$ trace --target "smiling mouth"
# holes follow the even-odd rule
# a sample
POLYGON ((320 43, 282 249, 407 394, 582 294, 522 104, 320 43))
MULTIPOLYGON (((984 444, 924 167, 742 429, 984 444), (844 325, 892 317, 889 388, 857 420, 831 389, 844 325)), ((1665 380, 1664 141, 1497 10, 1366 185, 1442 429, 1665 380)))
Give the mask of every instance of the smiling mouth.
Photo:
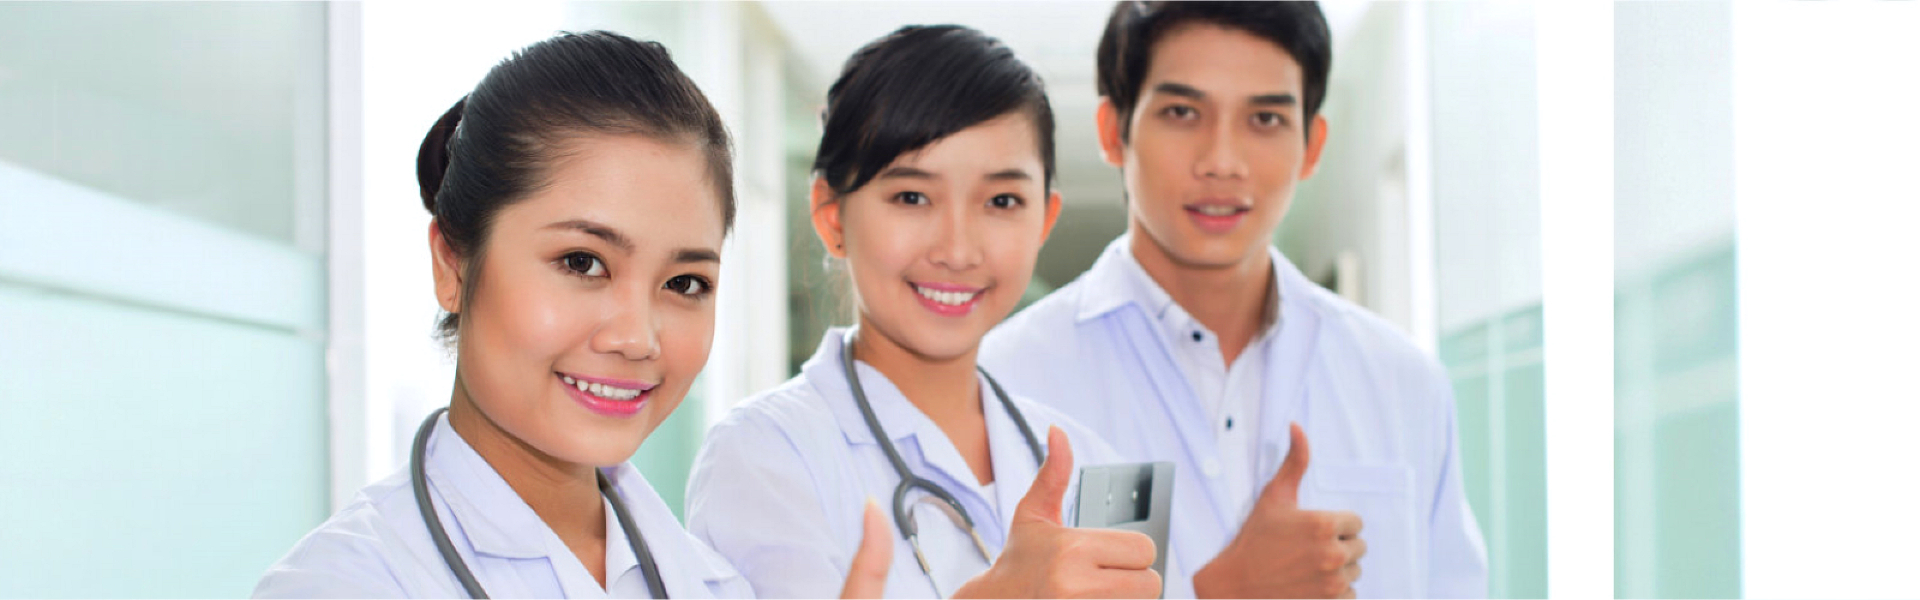
POLYGON ((1218 204, 1204 204, 1185 207, 1190 211, 1209 217, 1227 217, 1248 211, 1248 208, 1230 205, 1218 204))
POLYGON ((915 292, 925 299, 946 306, 961 306, 970 302, 984 290, 962 291, 954 291, 938 290, 925 286, 913 285, 915 292))
POLYGON ((630 401, 638 397, 647 390, 639 388, 626 388, 600 383, 592 383, 563 374, 560 374, 562 381, 580 391, 603 399, 621 401, 630 401))

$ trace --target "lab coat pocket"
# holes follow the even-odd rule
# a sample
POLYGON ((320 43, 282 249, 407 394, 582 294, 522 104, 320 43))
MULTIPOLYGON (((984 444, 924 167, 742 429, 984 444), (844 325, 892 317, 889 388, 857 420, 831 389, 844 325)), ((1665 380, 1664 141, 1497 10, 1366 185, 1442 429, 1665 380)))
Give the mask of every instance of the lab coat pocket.
POLYGON ((1417 532, 1412 468, 1403 464, 1314 463, 1309 469, 1309 484, 1303 492, 1301 506, 1308 509, 1352 511, 1362 519, 1361 538, 1367 543, 1367 551, 1360 561, 1361 576, 1354 586, 1357 597, 1365 598, 1418 598, 1422 592, 1412 584, 1423 579, 1416 571, 1417 532))

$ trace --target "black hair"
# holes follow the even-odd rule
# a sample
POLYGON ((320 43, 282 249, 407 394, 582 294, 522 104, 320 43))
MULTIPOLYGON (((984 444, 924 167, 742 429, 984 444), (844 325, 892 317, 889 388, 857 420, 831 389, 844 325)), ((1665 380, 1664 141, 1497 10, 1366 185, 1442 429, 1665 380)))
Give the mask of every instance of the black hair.
MULTIPOLYGON (((692 145, 706 152, 707 176, 716 192, 725 230, 730 232, 737 208, 733 189, 731 140, 717 112, 689 77, 677 68, 665 47, 604 31, 565 32, 521 49, 492 68, 476 87, 441 116, 423 140, 416 161, 422 200, 447 244, 463 261, 464 299, 470 298, 493 221, 499 211, 547 185, 547 166, 568 151, 566 143, 587 134, 631 134, 692 145)), ((438 323, 438 336, 448 340, 458 329, 458 313, 449 313, 438 323)))
POLYGON ((847 60, 838 79, 831 85, 822 117, 824 131, 811 169, 837 193, 846 195, 863 187, 896 158, 975 125, 1021 110, 1031 117, 1044 170, 1043 182, 1050 191, 1055 172, 1054 120, 1042 79, 999 40, 967 27, 953 25, 905 26, 862 47, 847 60))
MULTIPOLYGON (((1304 123, 1311 124, 1324 99, 1331 61, 1331 34, 1318 2, 1274 1, 1153 1, 1123 0, 1115 5, 1097 49, 1097 92, 1111 101, 1119 114, 1123 141, 1127 139, 1131 121, 1151 60, 1153 47, 1165 33, 1184 23, 1203 22, 1246 32, 1269 41, 1286 51, 1301 66, 1304 123)), ((1302 128, 1310 135, 1311 127, 1302 128)))

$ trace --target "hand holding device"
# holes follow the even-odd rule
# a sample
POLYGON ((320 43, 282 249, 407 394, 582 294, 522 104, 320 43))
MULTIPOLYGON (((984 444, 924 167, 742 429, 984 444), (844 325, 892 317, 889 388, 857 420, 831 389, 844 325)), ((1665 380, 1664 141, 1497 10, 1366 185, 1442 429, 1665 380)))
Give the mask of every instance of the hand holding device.
POLYGON ((1061 506, 1070 481, 1073 455, 1065 434, 1056 426, 1048 431, 1049 452, 1025 498, 1017 506, 1006 547, 991 568, 970 580, 953 595, 959 598, 1156 598, 1162 586, 1160 575, 1151 569, 1156 555, 1153 541, 1145 534, 1131 531, 1068 528, 1062 525, 1061 506))

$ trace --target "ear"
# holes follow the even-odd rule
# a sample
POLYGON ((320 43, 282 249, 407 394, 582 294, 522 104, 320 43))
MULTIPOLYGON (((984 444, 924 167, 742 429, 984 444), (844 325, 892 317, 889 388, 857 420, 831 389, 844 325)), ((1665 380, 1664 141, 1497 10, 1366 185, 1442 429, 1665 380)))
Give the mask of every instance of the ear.
POLYGON ((461 293, 463 289, 462 272, 459 258, 450 247, 438 226, 437 219, 429 222, 428 233, 436 298, 442 310, 451 313, 459 313, 461 306, 461 293))
POLYGON ((1299 179, 1304 180, 1310 178, 1316 171, 1328 133, 1328 123, 1324 115, 1316 115, 1314 121, 1310 126, 1306 150, 1299 179))
POLYGON ((1056 224, 1063 207, 1062 198, 1061 194, 1057 190, 1051 192, 1046 201, 1046 212, 1042 238, 1043 243, 1050 235, 1056 224))
POLYGON ((1124 143, 1121 135, 1122 119, 1127 118, 1120 114, 1117 108, 1108 97, 1102 96, 1099 104, 1096 109, 1096 127, 1098 140, 1103 160, 1116 168, 1124 165, 1124 143))
POLYGON ((835 193, 821 177, 815 176, 812 181, 810 196, 811 216, 812 224, 828 255, 837 258, 845 258, 844 235, 841 219, 841 206, 835 199, 835 193))

